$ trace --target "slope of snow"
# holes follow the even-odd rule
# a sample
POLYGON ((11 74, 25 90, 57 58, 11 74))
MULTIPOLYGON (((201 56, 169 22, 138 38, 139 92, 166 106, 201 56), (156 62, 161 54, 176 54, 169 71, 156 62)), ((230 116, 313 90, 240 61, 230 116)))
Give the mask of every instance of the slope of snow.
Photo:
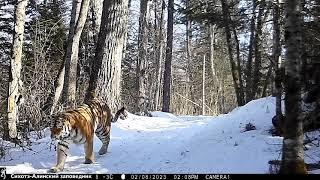
MULTIPOLYGON (((268 131, 272 126, 271 119, 274 115, 275 98, 269 97, 252 101, 242 107, 237 108, 228 114, 220 115, 216 117, 204 116, 176 116, 170 113, 156 112, 151 113, 153 117, 143 117, 130 114, 128 119, 112 123, 111 140, 107 154, 100 157, 97 153, 101 145, 100 141, 95 137, 94 149, 96 162, 90 165, 84 164, 84 153, 83 146, 71 145, 70 154, 67 159, 65 170, 61 173, 269 173, 268 161, 281 158, 282 137, 272 137, 268 131), (257 129, 244 132, 246 123, 252 123, 257 129)), ((7 166, 7 173, 46 173, 49 168, 56 164, 56 156, 53 143, 50 138, 50 132, 46 130, 46 137, 38 140, 33 140, 31 149, 9 148, 10 144, 5 144, 8 150, 5 159, 1 159, 0 166, 7 166)), ((306 152, 306 162, 317 162, 320 158, 319 148, 314 145, 306 152)), ((317 131, 309 136, 320 136, 317 131)))

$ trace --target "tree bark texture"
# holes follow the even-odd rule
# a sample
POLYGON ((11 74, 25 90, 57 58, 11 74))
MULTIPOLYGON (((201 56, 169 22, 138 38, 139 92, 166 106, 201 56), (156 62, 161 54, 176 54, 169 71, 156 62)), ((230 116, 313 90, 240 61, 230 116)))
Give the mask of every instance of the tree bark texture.
POLYGON ((237 98, 237 102, 239 106, 242 106, 243 104, 243 100, 242 102, 243 97, 241 97, 240 92, 239 83, 239 79, 237 73, 237 68, 234 60, 233 53, 233 46, 231 33, 230 20, 230 15, 226 2, 223 0, 221 0, 222 9, 223 17, 225 28, 226 40, 227 42, 229 59, 231 67, 231 70, 235 92, 237 98))
POLYGON ((67 106, 75 107, 76 96, 77 68, 78 61, 79 43, 82 31, 84 27, 86 20, 88 12, 90 0, 82 0, 82 2, 74 2, 73 4, 72 15, 74 15, 74 23, 73 20, 70 23, 70 28, 69 32, 67 52, 66 51, 65 68, 63 94, 63 99, 67 106))
MULTIPOLYGON (((156 55, 156 76, 157 78, 155 90, 155 99, 154 104, 155 110, 158 110, 160 94, 161 76, 162 68, 163 50, 163 38, 164 14, 165 4, 164 0, 162 0, 161 3, 161 12, 159 21, 157 24, 157 30, 156 28, 157 34, 156 32, 157 43, 156 48, 157 46, 156 55)), ((157 0, 155 0, 155 3, 157 3, 157 0)))
POLYGON ((215 97, 214 100, 214 106, 213 110, 214 115, 217 115, 219 112, 218 104, 220 91, 219 80, 218 76, 216 72, 215 62, 214 57, 216 43, 215 45, 216 37, 215 38, 216 29, 216 25, 212 24, 209 25, 210 39, 210 57, 211 71, 213 82, 214 90, 212 96, 215 97))
POLYGON ((102 10, 103 4, 102 0, 91 0, 91 5, 92 21, 92 25, 94 32, 93 39, 94 37, 94 41, 96 44, 98 40, 98 36, 100 28, 102 14, 102 10))
MULTIPOLYGON (((187 63, 187 67, 186 71, 187 81, 186 87, 188 95, 192 102, 196 101, 195 100, 195 98, 193 90, 193 85, 192 80, 193 82, 192 65, 193 54, 192 45, 192 21, 190 17, 187 17, 186 26, 186 45, 187 63)), ((190 111, 189 109, 189 112, 194 113, 196 113, 198 108, 193 105, 192 106, 190 111)), ((187 1, 189 4, 189 0, 187 1)))
POLYGON ((276 119, 278 123, 278 127, 277 128, 278 134, 282 134, 282 129, 281 131, 283 120, 282 107, 281 103, 282 99, 282 79, 284 75, 283 69, 281 64, 281 60, 279 60, 280 56, 280 26, 279 22, 280 18, 280 4, 278 0, 275 0, 273 4, 273 43, 272 56, 275 72, 275 79, 274 83, 275 87, 276 105, 276 119))
POLYGON ((18 110, 19 102, 21 98, 21 94, 20 94, 22 86, 21 73, 22 63, 22 50, 23 44, 24 28, 25 20, 26 12, 25 14, 27 3, 28 5, 28 0, 18 0, 15 9, 14 20, 15 22, 14 27, 12 48, 11 52, 10 69, 9 75, 8 98, 7 110, 8 122, 8 128, 6 133, 5 131, 5 136, 8 136, 13 139, 17 137, 17 129, 16 124, 18 120, 18 110))
POLYGON ((257 24, 255 36, 255 46, 254 48, 255 54, 253 74, 252 87, 251 94, 252 92, 252 98, 255 99, 257 94, 259 94, 261 91, 260 87, 261 73, 260 74, 261 66, 261 54, 262 46, 261 48, 262 38, 261 40, 262 32, 262 25, 263 27, 262 21, 262 17, 264 13, 265 5, 265 1, 263 0, 261 0, 259 6, 259 10, 257 20, 257 24))
POLYGON ((171 86, 171 68, 172 54, 173 34, 173 22, 174 4, 174 0, 169 0, 168 3, 168 11, 167 30, 167 37, 166 56, 164 73, 163 92, 163 102, 162 111, 165 112, 169 112, 170 108, 170 104, 171 86))
POLYGON ((250 27, 250 33, 249 46, 248 57, 246 67, 246 102, 248 102, 252 100, 252 95, 251 91, 252 83, 252 68, 253 54, 253 50, 255 42, 255 29, 256 9, 257 5, 256 4, 256 0, 252 0, 253 5, 251 22, 250 27))
POLYGON ((234 39, 235 45, 234 45, 236 49, 236 63, 237 61, 236 68, 238 77, 239 93, 240 102, 241 106, 245 104, 245 99, 243 83, 242 72, 242 68, 240 54, 240 44, 238 38, 237 32, 234 23, 232 23, 233 27, 233 31, 232 29, 234 35, 234 39))
POLYGON ((206 57, 204 53, 203 58, 203 65, 202 80, 202 115, 205 115, 205 104, 206 106, 205 101, 206 98, 205 97, 205 75, 206 71, 205 73, 206 65, 206 57))
POLYGON ((303 174, 307 173, 306 168, 304 161, 303 138, 304 138, 303 129, 303 118, 301 114, 301 106, 300 91, 301 93, 300 71, 302 59, 301 58, 301 25, 302 21, 301 10, 301 0, 285 0, 285 15, 286 19, 285 28, 285 45, 286 49, 285 60, 285 91, 286 95, 285 102, 285 108, 286 112, 284 126, 284 135, 282 153, 282 162, 280 170, 280 173, 289 174, 303 174))
POLYGON ((136 72, 136 112, 138 113, 142 113, 147 110, 146 109, 146 78, 147 54, 148 34, 147 23, 148 0, 140 0, 140 13, 139 22, 138 43, 138 54, 136 72))
MULTIPOLYGON (((75 24, 78 18, 79 12, 81 7, 79 3, 82 3, 77 0, 73 0, 72 5, 71 16, 69 28, 69 32, 67 42, 67 47, 65 55, 65 59, 64 63, 61 68, 55 81, 55 89, 54 94, 49 96, 48 102, 46 103, 51 104, 52 101, 52 104, 50 110, 50 115, 52 115, 56 106, 57 106, 59 100, 62 92, 65 87, 66 66, 66 61, 68 57, 71 57, 72 45, 73 38, 75 31, 75 24), (53 99, 51 100, 50 97, 51 97, 53 96, 53 99)), ((63 102, 67 101, 66 93, 65 93, 63 98, 63 102)))
POLYGON ((103 3, 102 20, 95 54, 95 58, 93 64, 88 88, 85 99, 89 100, 98 96, 105 101, 106 101, 113 112, 117 109, 120 104, 121 82, 121 63, 123 56, 123 50, 125 46, 127 33, 128 5, 128 0, 104 0, 103 3))

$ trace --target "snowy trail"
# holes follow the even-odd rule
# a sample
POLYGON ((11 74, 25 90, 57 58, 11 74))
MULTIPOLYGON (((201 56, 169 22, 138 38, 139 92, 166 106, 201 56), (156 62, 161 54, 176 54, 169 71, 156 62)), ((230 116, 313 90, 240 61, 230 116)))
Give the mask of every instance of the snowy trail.
MULTIPOLYGON (((72 145, 70 149, 70 156, 68 156, 65 169, 62 173, 268 173, 269 169, 268 161, 280 158, 282 142, 282 138, 278 137, 272 137, 268 132, 271 126, 271 119, 274 114, 274 98, 269 97, 253 101, 242 107, 240 107, 227 114, 216 117, 196 116, 175 116, 171 114, 159 112, 152 112, 153 116, 159 117, 141 117, 130 114, 128 119, 119 121, 112 124, 111 137, 108 154, 101 156, 97 153, 102 143, 96 138, 94 146, 95 158, 95 163, 90 165, 84 164, 84 153, 83 146, 72 145), (245 125, 249 122, 256 126, 257 130, 243 132, 245 125)), ((32 150, 27 150, 23 151, 19 148, 11 149, 6 159, 0 160, 0 166, 7 166, 7 173, 46 173, 49 168, 56 164, 56 155, 52 145, 51 150, 50 149, 51 140, 47 131, 48 136, 42 139, 35 141, 32 150)), ((318 158, 317 154, 313 153, 311 159, 318 158)))

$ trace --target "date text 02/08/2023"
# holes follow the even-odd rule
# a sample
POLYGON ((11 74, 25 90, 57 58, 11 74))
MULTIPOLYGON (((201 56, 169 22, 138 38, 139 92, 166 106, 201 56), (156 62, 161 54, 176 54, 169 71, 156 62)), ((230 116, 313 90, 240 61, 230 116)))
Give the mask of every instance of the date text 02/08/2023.
MULTIPOLYGON (((231 178, 230 177, 229 175, 215 174, 133 174, 128 177, 133 180, 144 180, 148 179, 155 180, 164 180, 168 179, 179 180, 192 180, 205 179, 223 180, 227 180, 231 178)), ((126 179, 127 177, 123 174, 121 179, 126 179)))

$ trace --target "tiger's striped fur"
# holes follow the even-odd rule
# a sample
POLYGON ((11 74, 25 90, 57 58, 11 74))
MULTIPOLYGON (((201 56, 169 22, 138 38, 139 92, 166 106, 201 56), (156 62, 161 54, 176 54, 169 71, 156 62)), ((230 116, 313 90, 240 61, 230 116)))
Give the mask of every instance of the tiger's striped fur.
POLYGON ((84 144, 85 152, 85 163, 89 164, 93 163, 94 159, 93 147, 94 133, 101 140, 103 144, 99 151, 99 155, 106 154, 110 140, 111 122, 115 122, 119 119, 117 118, 124 119, 128 116, 124 108, 119 109, 113 117, 111 111, 107 104, 103 103, 98 100, 93 100, 88 103, 81 106, 73 110, 66 111, 59 114, 53 117, 51 121, 51 138, 58 141, 57 150, 57 165, 50 170, 52 172, 58 172, 63 170, 66 158, 68 153, 70 143, 80 144, 84 144))

